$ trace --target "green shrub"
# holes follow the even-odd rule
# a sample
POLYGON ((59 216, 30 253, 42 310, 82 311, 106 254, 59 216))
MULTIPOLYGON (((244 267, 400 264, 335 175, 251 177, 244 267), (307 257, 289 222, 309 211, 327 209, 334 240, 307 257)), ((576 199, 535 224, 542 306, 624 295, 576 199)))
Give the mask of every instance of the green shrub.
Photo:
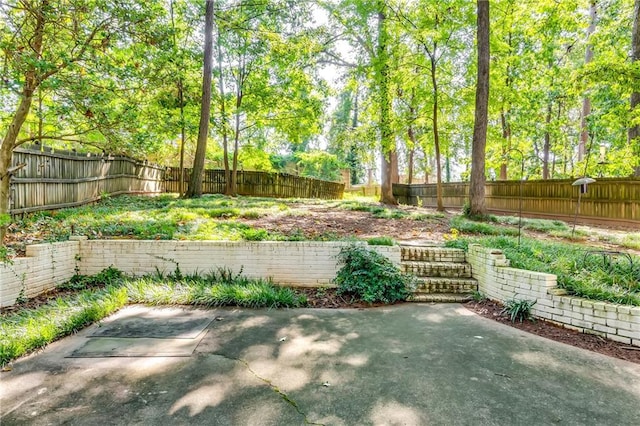
POLYGON ((269 239, 269 233, 263 229, 259 229, 249 228, 241 231, 241 235, 244 240, 251 241, 261 241, 269 239))
POLYGON ((226 208, 222 207, 224 208, 218 208, 212 209, 208 211, 208 216, 212 218, 233 218, 238 217, 240 213, 238 209, 232 208, 226 208))
POLYGON ((517 300, 513 299, 506 302, 501 314, 507 314, 512 322, 518 320, 521 322, 532 319, 531 312, 532 307, 536 304, 536 301, 522 300, 517 300))
POLYGON ((406 300, 409 296, 414 286, 414 279, 410 275, 404 274, 387 258, 377 252, 368 250, 364 247, 354 245, 342 249, 337 257, 341 267, 334 281, 338 286, 338 294, 349 294, 358 299, 368 303, 374 303, 378 302, 389 303, 406 300))
POLYGON ((389 246, 393 246, 396 244, 394 239, 390 237, 386 236, 382 236, 380 237, 373 237, 367 240, 368 245, 376 245, 389 246))
POLYGON ((462 212, 462 216, 467 217, 469 217, 471 213, 471 207, 469 201, 465 201, 465 202, 462 207, 461 212, 462 212))
POLYGON ((118 284, 122 282, 124 275, 120 270, 112 266, 108 267, 96 275, 90 276, 76 274, 68 281, 57 286, 60 290, 81 290, 118 284))
POLYGON ((474 291, 472 295, 473 300, 476 302, 483 302, 487 300, 487 298, 484 294, 479 291, 474 291))

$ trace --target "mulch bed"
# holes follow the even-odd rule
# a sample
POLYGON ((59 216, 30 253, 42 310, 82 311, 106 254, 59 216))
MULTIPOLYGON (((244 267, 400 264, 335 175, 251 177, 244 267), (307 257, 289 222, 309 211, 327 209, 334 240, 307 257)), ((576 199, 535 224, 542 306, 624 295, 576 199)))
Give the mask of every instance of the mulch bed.
POLYGON ((595 335, 582 333, 574 330, 571 330, 543 320, 517 322, 511 322, 509 318, 501 314, 503 306, 496 302, 488 300, 478 302, 468 302, 465 306, 472 311, 482 316, 512 327, 553 340, 616 358, 640 364, 640 347, 634 347, 606 339, 595 335))

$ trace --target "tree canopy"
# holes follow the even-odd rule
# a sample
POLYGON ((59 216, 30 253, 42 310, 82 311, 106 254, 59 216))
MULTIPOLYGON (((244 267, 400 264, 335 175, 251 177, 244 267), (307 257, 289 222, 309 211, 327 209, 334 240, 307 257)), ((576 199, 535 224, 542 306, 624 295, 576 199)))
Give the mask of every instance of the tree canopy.
MULTIPOLYGON (((337 180, 340 168, 350 168, 353 183, 363 183, 371 170, 383 174, 383 183, 468 180, 471 173, 477 66, 476 11, 473 2, 462 0, 213 0, 212 97, 205 156, 208 168, 284 170, 337 180)), ((134 0, 10 0, 0 3, 0 49, 2 53, 0 91, 0 214, 8 213, 8 187, 11 152, 25 142, 130 155, 177 167, 182 151, 185 166, 191 166, 196 150, 202 91, 205 1, 191 0, 150 1, 134 0)), ((490 24, 490 67, 485 172, 486 179, 556 178, 584 176, 626 176, 640 172, 640 143, 638 139, 640 78, 638 0, 541 0, 534 2, 491 0, 490 24)))

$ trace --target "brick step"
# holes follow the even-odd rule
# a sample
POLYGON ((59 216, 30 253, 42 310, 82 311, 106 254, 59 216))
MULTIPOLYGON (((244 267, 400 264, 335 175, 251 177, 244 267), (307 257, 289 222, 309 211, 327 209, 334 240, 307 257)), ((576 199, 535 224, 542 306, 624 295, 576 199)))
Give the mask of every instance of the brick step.
POLYGON ((445 278, 430 277, 426 278, 418 278, 416 287, 413 294, 436 293, 446 293, 461 294, 466 293, 471 294, 477 291, 478 286, 476 280, 472 278, 463 279, 459 278, 445 278))
POLYGON ((412 274, 418 277, 435 277, 458 278, 471 278, 471 265, 467 263, 455 262, 436 262, 414 261, 401 261, 401 268, 405 273, 412 274))
POLYGON ((462 294, 449 294, 445 293, 433 294, 427 294, 423 293, 421 294, 415 294, 408 300, 411 302, 422 302, 445 303, 464 303, 469 301, 473 299, 472 295, 462 294))
POLYGON ((461 263, 466 261, 465 251, 461 249, 448 248, 433 246, 419 246, 403 245, 401 248, 401 259, 404 261, 414 261, 437 262, 456 262, 461 263))

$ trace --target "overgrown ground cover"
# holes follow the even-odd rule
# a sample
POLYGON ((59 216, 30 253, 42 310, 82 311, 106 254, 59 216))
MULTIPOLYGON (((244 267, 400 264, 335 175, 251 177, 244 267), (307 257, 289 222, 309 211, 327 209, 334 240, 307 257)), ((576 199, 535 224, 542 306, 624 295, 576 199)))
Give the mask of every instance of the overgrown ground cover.
POLYGON ((181 199, 173 195, 164 195, 156 197, 124 196, 108 198, 92 205, 48 212, 33 213, 17 219, 10 225, 6 245, 9 249, 9 256, 22 253, 26 244, 67 240, 70 235, 87 235, 90 239, 109 238, 154 239, 163 240, 246 240, 250 241, 271 240, 291 241, 312 240, 318 241, 367 239, 386 235, 372 228, 367 220, 383 224, 388 220, 398 220, 412 225, 414 221, 426 227, 446 230, 448 218, 445 214, 410 207, 398 208, 385 207, 371 199, 354 199, 334 201, 237 197, 233 198, 219 195, 208 195, 198 199, 181 199), (353 228, 341 227, 346 217, 363 219, 353 228), (320 226, 318 215, 324 212, 334 212, 326 226, 320 226))
MULTIPOLYGON (((372 238, 386 237, 400 241, 415 240, 441 241, 453 227, 464 234, 497 235, 517 235, 518 217, 489 216, 487 222, 472 221, 455 212, 440 213, 432 209, 407 206, 391 207, 382 205, 371 198, 360 197, 334 201, 237 197, 233 198, 219 195, 208 195, 198 199, 181 199, 171 194, 154 197, 128 196, 111 197, 87 206, 31 214, 16 218, 10 226, 4 248, 7 256, 20 255, 27 244, 67 240, 70 235, 87 235, 90 239, 109 238, 199 240, 315 240, 319 241, 338 240, 366 240, 372 238)), ((571 227, 564 222, 535 219, 523 219, 523 231, 527 234, 541 234, 551 238, 582 241, 588 244, 608 244, 640 250, 640 232, 617 232, 579 227, 572 237, 571 227)))

